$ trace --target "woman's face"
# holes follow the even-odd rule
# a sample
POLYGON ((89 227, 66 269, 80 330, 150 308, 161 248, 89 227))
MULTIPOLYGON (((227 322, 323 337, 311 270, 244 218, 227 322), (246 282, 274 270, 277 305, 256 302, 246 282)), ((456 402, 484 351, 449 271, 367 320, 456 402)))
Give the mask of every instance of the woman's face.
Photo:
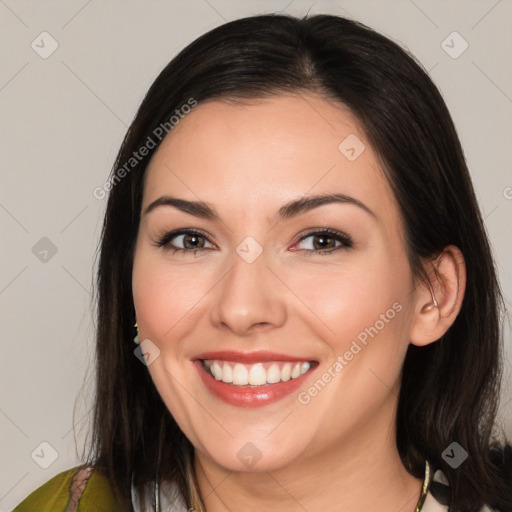
POLYGON ((307 461, 341 450, 362 450, 373 443, 388 442, 393 429, 401 370, 414 317, 415 289, 404 246, 398 207, 374 153, 355 117, 342 107, 310 94, 302 96, 280 96, 239 104, 213 101, 197 105, 168 135, 152 159, 147 170, 133 272, 133 297, 142 345, 159 355, 147 366, 156 388, 177 422, 203 459, 233 471, 272 470, 307 461))

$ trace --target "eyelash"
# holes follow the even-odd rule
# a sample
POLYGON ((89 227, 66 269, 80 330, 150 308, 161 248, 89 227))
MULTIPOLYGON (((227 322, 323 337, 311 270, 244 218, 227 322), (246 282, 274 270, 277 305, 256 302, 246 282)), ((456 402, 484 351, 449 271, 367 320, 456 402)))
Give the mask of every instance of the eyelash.
MULTIPOLYGON (((299 251, 303 251, 304 256, 310 256, 314 254, 329 255, 341 249, 349 249, 353 247, 353 242, 350 236, 342 232, 328 228, 309 232, 300 239, 298 243, 299 243, 312 236, 317 235, 328 235, 336 241, 342 242, 339 246, 325 251, 321 250, 299 249, 299 251)), ((157 247, 166 250, 171 250, 174 255, 177 251, 193 253, 195 257, 197 252, 201 252, 205 249, 189 249, 173 247, 170 243, 171 240, 181 235, 194 235, 208 240, 206 236, 202 232, 192 229, 182 229, 166 233, 157 240, 154 244, 157 247)))

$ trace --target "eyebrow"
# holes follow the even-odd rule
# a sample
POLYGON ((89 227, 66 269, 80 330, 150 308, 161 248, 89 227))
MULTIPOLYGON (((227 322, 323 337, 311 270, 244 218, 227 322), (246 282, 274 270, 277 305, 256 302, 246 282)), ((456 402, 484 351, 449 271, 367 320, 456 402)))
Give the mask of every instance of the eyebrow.
MULTIPOLYGON (((361 201, 346 195, 337 193, 330 193, 311 196, 305 196, 287 203, 280 208, 273 220, 278 222, 284 220, 297 216, 313 209, 327 204, 338 203, 355 205, 376 219, 378 218, 375 213, 361 201)), ((190 201, 167 195, 157 199, 148 205, 142 215, 146 215, 157 208, 163 206, 168 206, 176 208, 181 211, 207 220, 213 220, 220 221, 220 217, 215 208, 202 201, 190 201)))

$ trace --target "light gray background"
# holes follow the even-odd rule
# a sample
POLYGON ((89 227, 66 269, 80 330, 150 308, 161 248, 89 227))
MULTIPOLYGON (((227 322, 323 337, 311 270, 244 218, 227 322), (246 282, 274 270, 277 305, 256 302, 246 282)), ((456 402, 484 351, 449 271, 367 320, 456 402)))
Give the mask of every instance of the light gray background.
MULTIPOLYGON (((89 428, 88 413, 92 405, 93 371, 88 369, 93 353, 93 301, 91 295, 94 258, 106 201, 94 199, 91 191, 105 182, 123 136, 143 96, 158 73, 177 52, 202 33, 229 20, 252 14, 281 11, 302 15, 309 11, 347 15, 368 24, 409 48, 425 66, 441 90, 452 113, 460 135, 497 260, 501 281, 508 304, 512 295, 512 251, 510 223, 512 216, 512 158, 510 149, 512 126, 512 0, 450 1, 401 0, 389 1, 240 1, 228 0, 148 1, 94 0, 30 1, 0 0, 0 32, 1 50, 0 87, 1 125, 0 132, 2 187, 0 193, 0 220, 3 234, 0 279, 1 339, 0 454, 0 512, 9 510, 27 494, 59 472, 74 466, 89 428), (45 60, 31 47, 33 40, 40 53, 51 49, 49 36, 38 36, 46 30, 58 43, 58 49, 45 60), (56 246, 57 254, 38 254, 44 236, 56 246), (52 462, 52 448, 59 455, 46 470, 39 466, 52 462), (457 59, 452 57, 462 49, 465 41, 470 45, 457 59), (86 375, 89 382, 79 394, 86 375)), ((501 406, 501 420, 512 438, 512 394, 507 382, 501 406)), ((510 323, 505 334, 510 359, 510 323)), ((510 381, 510 365, 507 360, 506 381, 510 381)))

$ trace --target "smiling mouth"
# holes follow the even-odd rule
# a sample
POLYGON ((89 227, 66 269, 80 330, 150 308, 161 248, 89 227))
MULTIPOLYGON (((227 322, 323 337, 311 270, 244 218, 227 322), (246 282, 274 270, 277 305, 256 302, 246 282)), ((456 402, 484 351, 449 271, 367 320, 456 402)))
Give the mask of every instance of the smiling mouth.
POLYGON ((214 359, 202 359, 201 362, 203 369, 216 380, 235 386, 244 386, 248 387, 257 386, 266 386, 296 379, 307 373, 314 366, 316 362, 312 361, 297 361, 293 362, 285 361, 274 361, 258 362, 254 364, 245 364, 237 362, 214 359))

